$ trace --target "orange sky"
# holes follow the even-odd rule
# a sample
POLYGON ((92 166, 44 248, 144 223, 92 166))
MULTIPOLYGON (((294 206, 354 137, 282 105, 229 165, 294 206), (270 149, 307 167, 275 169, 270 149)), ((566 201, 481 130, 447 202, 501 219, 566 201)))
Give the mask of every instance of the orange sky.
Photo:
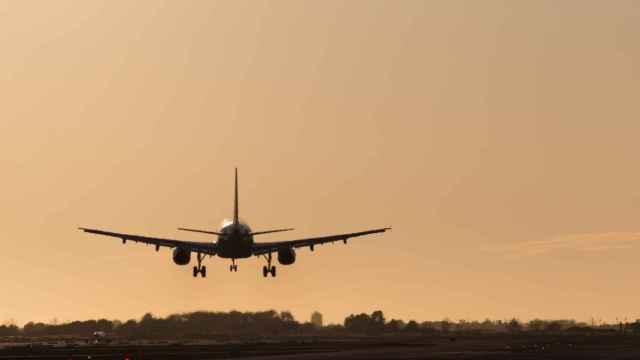
POLYGON ((640 249, 639 93, 640 9, 635 1, 226 1, 0 1, 0 204, 1 277, 0 320, 69 320, 99 317, 134 319, 149 311, 159 315, 191 310, 291 310, 298 319, 307 319, 313 310, 320 310, 328 321, 341 321, 348 313, 383 309, 389 318, 417 319, 552 318, 639 318, 638 260, 640 249), (259 260, 240 261, 238 273, 229 273, 227 260, 207 260, 208 279, 192 278, 190 268, 173 265, 169 252, 80 233, 77 225, 192 240, 211 238, 175 231, 175 227, 215 227, 232 212, 233 168, 239 166, 241 214, 256 230, 293 226, 297 232, 264 236, 262 240, 286 239, 394 225, 393 232, 298 253, 296 265, 279 268, 277 279, 263 279, 259 260))

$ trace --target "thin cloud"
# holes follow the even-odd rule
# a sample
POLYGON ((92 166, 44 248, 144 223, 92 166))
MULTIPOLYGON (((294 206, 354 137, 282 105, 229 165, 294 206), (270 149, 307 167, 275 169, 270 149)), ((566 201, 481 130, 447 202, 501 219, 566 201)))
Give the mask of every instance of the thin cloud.
POLYGON ((572 234, 557 236, 550 239, 529 241, 517 244, 499 247, 490 250, 502 252, 504 255, 517 256, 532 256, 545 254, 562 251, 570 251, 584 253, 597 253, 614 250, 629 248, 640 242, 640 232, 607 232, 603 233, 594 233, 572 234))

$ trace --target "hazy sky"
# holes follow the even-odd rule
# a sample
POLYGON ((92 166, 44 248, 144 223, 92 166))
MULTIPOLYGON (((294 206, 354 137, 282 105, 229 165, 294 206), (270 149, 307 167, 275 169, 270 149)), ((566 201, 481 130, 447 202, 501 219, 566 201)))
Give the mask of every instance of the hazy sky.
POLYGON ((328 321, 339 322, 349 313, 382 309, 389 318, 415 319, 554 318, 639 318, 640 230, 640 40, 640 8, 637 1, 154 1, 0 1, 0 258, 0 320, 71 320, 97 317, 138 318, 148 311, 158 315, 195 310, 291 310, 298 319, 307 319, 313 310, 320 310, 328 321), (81 233, 77 225, 204 242, 213 238, 175 231, 177 226, 213 228, 232 214, 233 167, 240 171, 240 214, 256 230, 293 226, 296 232, 261 236, 262 241, 297 238, 393 225, 393 232, 299 252, 296 264, 278 269, 278 278, 263 279, 259 259, 241 260, 237 274, 228 272, 229 260, 207 259, 208 278, 193 279, 190 269, 172 263, 170 252, 81 233))

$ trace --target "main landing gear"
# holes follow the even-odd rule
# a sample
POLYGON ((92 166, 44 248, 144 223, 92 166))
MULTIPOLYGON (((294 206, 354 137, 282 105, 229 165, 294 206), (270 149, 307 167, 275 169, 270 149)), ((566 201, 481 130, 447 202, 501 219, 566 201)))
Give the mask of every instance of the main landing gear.
POLYGON ((270 273, 272 277, 276 277, 276 267, 271 265, 272 256, 269 252, 267 256, 265 256, 265 257, 268 263, 266 266, 263 266, 263 277, 264 277, 266 278, 270 273))
POLYGON ((230 271, 233 272, 237 272, 238 267, 237 266, 235 263, 235 259, 232 259, 232 264, 230 266, 230 271))
POLYGON ((197 255, 197 262, 198 262, 197 266, 193 266, 193 277, 197 277, 199 273, 204 279, 206 276, 206 266, 202 266, 201 262, 203 261, 204 256, 199 253, 197 255))

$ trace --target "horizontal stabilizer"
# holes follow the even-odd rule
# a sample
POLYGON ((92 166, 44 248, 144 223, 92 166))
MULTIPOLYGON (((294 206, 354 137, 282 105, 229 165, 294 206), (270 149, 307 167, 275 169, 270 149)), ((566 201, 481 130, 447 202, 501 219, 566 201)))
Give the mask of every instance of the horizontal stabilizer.
POLYGON ((178 228, 178 230, 185 231, 201 233, 216 235, 221 235, 221 233, 212 231, 200 230, 196 229, 182 228, 178 228))
POLYGON ((292 228, 285 228, 287 229, 282 229, 270 230, 266 231, 252 232, 251 235, 258 235, 271 233, 288 231, 295 230, 292 228))

